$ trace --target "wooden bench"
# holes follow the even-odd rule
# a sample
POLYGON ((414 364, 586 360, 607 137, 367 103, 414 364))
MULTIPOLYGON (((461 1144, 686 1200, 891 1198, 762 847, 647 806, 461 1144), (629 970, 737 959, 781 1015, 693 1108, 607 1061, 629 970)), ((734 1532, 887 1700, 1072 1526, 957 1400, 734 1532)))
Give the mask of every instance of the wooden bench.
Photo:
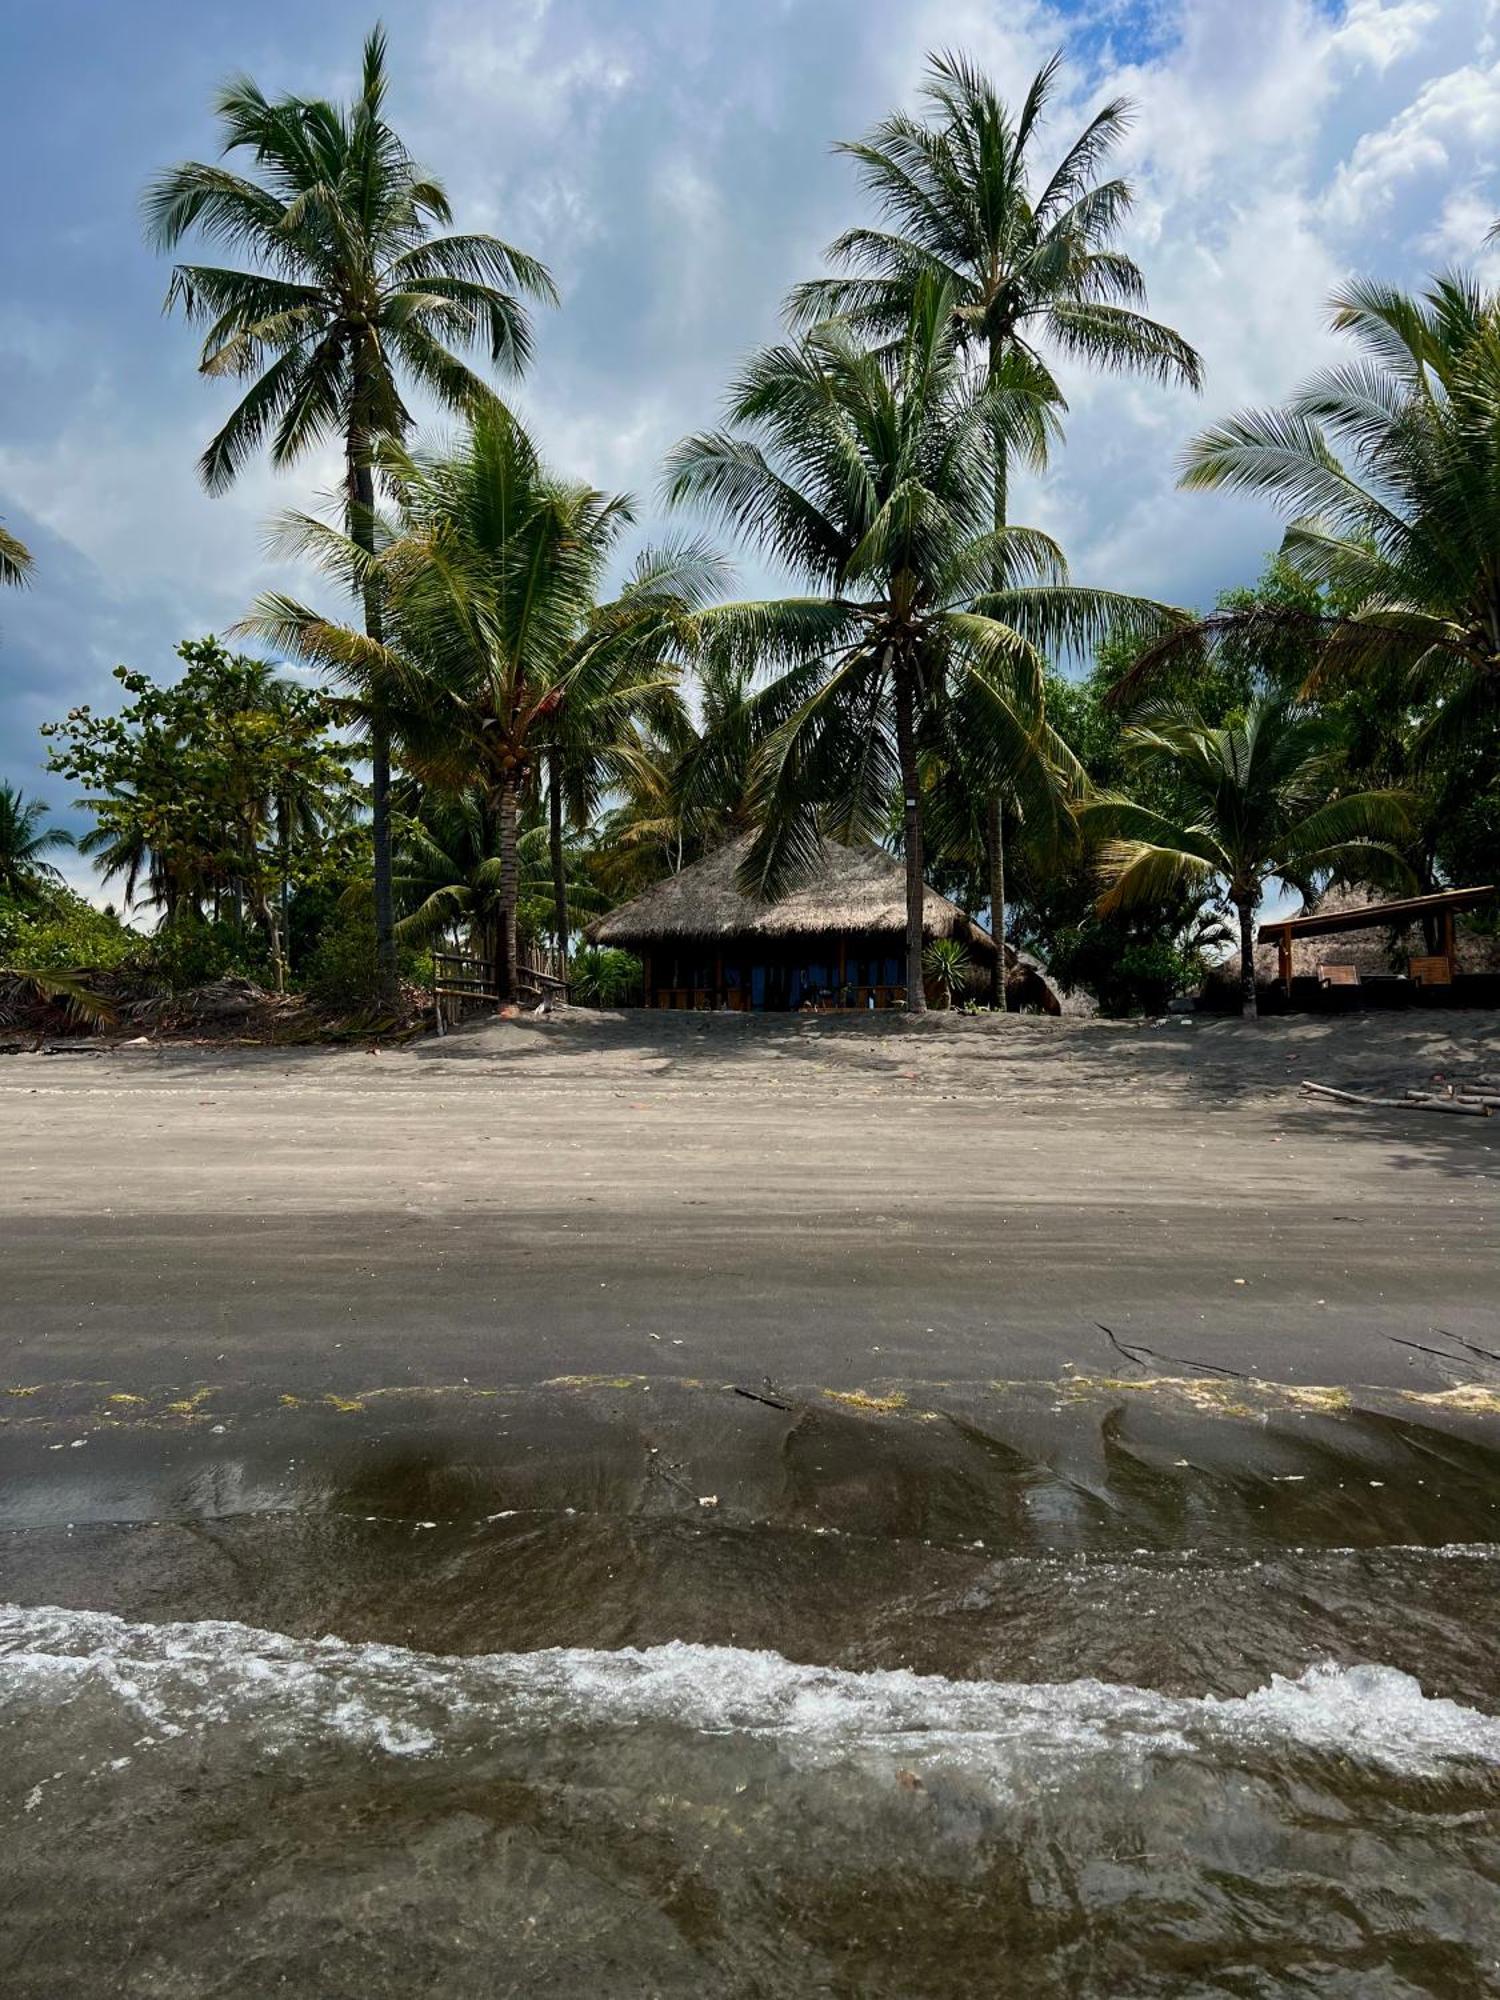
POLYGON ((1317 974, 1320 986, 1327 988, 1358 988, 1360 984, 1360 974, 1357 966, 1350 964, 1328 963, 1318 965, 1317 974))

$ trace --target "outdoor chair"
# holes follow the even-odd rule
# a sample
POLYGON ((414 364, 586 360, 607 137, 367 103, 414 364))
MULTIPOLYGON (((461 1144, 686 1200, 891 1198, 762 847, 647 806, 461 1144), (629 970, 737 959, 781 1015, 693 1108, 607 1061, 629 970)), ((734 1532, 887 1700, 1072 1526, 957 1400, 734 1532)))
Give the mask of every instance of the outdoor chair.
POLYGON ((1358 1010, 1362 1005, 1360 973, 1356 964, 1325 963, 1318 966, 1318 982, 1325 1004, 1339 1011, 1358 1010))
POLYGON ((1419 1000, 1427 1005, 1452 1003, 1454 982, 1452 964, 1445 955, 1412 957, 1409 963, 1410 975, 1417 989, 1419 1000))

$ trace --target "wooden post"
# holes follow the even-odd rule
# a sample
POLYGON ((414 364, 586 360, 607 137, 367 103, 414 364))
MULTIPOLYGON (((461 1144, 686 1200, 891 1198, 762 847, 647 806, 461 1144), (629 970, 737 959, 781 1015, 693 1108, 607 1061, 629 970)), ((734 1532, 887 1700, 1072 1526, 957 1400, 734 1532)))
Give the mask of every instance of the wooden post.
POLYGON ((1291 993, 1293 970, 1292 942, 1290 930, 1287 926, 1281 930, 1278 945, 1280 975, 1284 994, 1289 998, 1291 993))
POLYGON ((1457 967, 1456 921, 1454 912, 1449 908, 1443 912, 1443 942, 1444 954, 1447 960, 1450 983, 1457 978, 1457 967))
POLYGON ((649 953, 643 953, 643 1005, 648 1008, 654 1008, 657 1004, 655 992, 652 981, 652 961, 649 953))
POLYGON ((838 970, 837 993, 835 1003, 835 1008, 842 1009, 845 1003, 847 938, 840 934, 838 949, 838 970))

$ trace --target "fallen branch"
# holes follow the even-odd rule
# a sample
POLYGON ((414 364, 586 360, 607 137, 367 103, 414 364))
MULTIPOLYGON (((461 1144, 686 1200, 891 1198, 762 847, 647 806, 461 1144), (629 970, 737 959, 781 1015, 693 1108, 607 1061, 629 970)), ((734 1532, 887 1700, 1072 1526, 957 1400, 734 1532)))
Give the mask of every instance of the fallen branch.
POLYGON ((1418 1342, 1398 1336, 1386 1335, 1387 1339, 1393 1344, 1401 1345, 1443 1360, 1450 1365, 1464 1366, 1474 1370, 1475 1364, 1458 1355, 1418 1342))
POLYGON ((1422 1109, 1454 1115, 1489 1116, 1492 1108, 1489 1104, 1456 1098, 1446 1098, 1409 1089, 1402 1097, 1373 1096, 1354 1092, 1304 1079, 1300 1087, 1309 1094, 1366 1108, 1422 1109))
POLYGON ((784 1412, 789 1409, 790 1405, 771 1396, 764 1395, 738 1385, 733 1385, 733 1393, 738 1396, 784 1412))
POLYGON ((1301 1088, 1308 1093, 1355 1105, 1383 1108, 1409 1108, 1410 1098, 1376 1097, 1365 1095, 1304 1079, 1301 1088))
POLYGON ((1151 1348, 1121 1342, 1109 1327, 1100 1322, 1095 1322, 1096 1327, 1105 1334, 1117 1352, 1136 1366, 1145 1367, 1147 1363, 1140 1358, 1145 1356, 1157 1361, 1184 1368, 1192 1368, 1216 1375, 1248 1382, 1256 1378, 1242 1371, 1189 1358, 1169 1356, 1151 1348))

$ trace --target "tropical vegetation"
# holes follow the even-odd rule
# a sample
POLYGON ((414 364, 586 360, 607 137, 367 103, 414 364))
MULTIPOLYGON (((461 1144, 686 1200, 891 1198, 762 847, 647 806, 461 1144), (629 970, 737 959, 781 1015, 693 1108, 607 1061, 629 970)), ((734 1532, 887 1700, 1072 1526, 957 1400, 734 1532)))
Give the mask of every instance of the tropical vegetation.
MULTIPOLYGON (((1015 519, 1017 479, 1063 449, 1067 371, 1084 366, 1199 389, 1203 363, 1185 335, 1149 316, 1146 277, 1124 247, 1132 190, 1112 166, 1132 111, 1113 100, 1043 163, 1044 128, 1061 76, 1054 58, 1013 108, 966 56, 933 57, 917 104, 845 146, 872 207, 785 302, 787 334, 738 366, 721 416, 669 452, 661 489, 682 530, 637 548, 638 502, 573 476, 500 390, 532 357, 535 307, 557 303, 545 266, 501 238, 456 227, 447 197, 390 123, 386 44, 372 34, 352 102, 266 94, 242 76, 217 98, 223 158, 172 167, 146 193, 147 230, 163 251, 200 239, 227 260, 176 264, 167 301, 202 329, 201 373, 241 385, 199 468, 219 493, 260 453, 285 470, 332 445, 343 470, 329 505, 283 512, 272 547, 322 573, 323 587, 262 595, 233 635, 185 641, 174 661, 118 668, 118 700, 46 725, 49 764, 89 821, 78 842, 130 921, 94 908, 55 876, 68 835, 11 785, 0 785, 0 955, 65 999, 89 964, 181 986, 231 970, 308 993, 334 1011, 394 1019, 435 950, 480 958, 508 1003, 537 953, 580 1000, 617 1005, 640 991, 640 963, 577 941, 590 918, 732 841, 743 844, 742 889, 772 898, 809 870, 825 842, 878 840, 905 861, 907 1005, 976 1003, 964 948, 923 936, 923 881, 931 881, 1113 1012, 1161 1008, 1237 944, 1239 999, 1254 1011, 1256 909, 1282 891, 1495 880, 1500 861, 1500 297, 1456 272, 1414 296, 1373 280, 1344 286, 1330 312, 1353 351, 1276 408, 1212 423, 1189 449, 1182 483, 1264 497, 1288 517, 1278 552, 1205 613, 1075 581, 1058 540, 1015 519), (747 554, 773 579, 757 597, 731 591, 731 560, 747 554), (409 398, 420 395, 447 427, 419 432, 409 398)), ((0 584, 31 579, 30 552, 0 528, 0 584)))
MULTIPOLYGON (((1011 464, 1044 467, 1067 404, 1050 357, 1199 387, 1202 361, 1184 337, 1145 314, 1147 287, 1138 267, 1116 242, 1134 199, 1128 181, 1101 175, 1131 121, 1129 101, 1115 98, 1097 112, 1048 173, 1034 172, 1033 156, 1062 65, 1058 55, 1042 66, 1014 115, 986 76, 962 53, 933 56, 922 87, 928 115, 891 114, 864 139, 838 148, 854 159, 884 227, 855 227, 838 236, 827 254, 840 273, 795 287, 789 304, 794 324, 839 318, 879 339, 892 337, 906 321, 919 285, 941 285, 951 301, 956 345, 976 360, 997 400, 991 467, 992 520, 997 532, 1007 524, 1011 464)), ((997 934, 1006 929, 1004 820, 1022 808, 1002 779, 984 797, 978 833, 985 859, 986 895, 997 934)), ((996 961, 994 997, 1004 1005, 1004 984, 996 961)), ((993 586, 1003 588, 1007 578, 997 553, 993 586)))
MULTIPOLYGON (((412 422, 400 388, 403 375, 452 410, 473 410, 492 393, 455 350, 484 343, 494 366, 519 373, 532 349, 527 301, 556 302, 553 280, 538 261, 488 233, 451 233, 452 209, 441 184, 420 168, 386 117, 386 41, 379 28, 365 42, 359 94, 349 107, 291 95, 272 101, 247 76, 234 78, 218 96, 223 159, 244 154, 257 171, 244 176, 219 163, 185 162, 165 172, 146 193, 147 226, 158 247, 171 251, 193 232, 252 260, 252 268, 181 264, 173 272, 166 301, 206 328, 199 372, 251 384, 203 454, 200 470, 210 492, 223 490, 263 445, 277 467, 288 467, 331 437, 343 447, 347 532, 363 549, 374 550, 375 462, 384 444, 404 438, 412 422)), ((393 1002, 396 966, 390 868, 388 724, 377 703, 367 713, 375 923, 381 1000, 393 1002)), ((379 643, 381 604, 373 586, 364 592, 365 631, 379 643)))

